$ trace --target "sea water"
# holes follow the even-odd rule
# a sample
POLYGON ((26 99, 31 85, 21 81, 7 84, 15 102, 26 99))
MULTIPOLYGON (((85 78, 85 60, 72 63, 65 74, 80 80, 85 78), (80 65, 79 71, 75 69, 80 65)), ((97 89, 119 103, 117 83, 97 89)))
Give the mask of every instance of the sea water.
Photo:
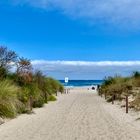
POLYGON ((64 80, 60 80, 61 83, 65 86, 77 86, 75 87, 79 86, 77 87, 84 86, 88 86, 97 85, 101 85, 103 82, 103 80, 69 80, 68 84, 67 82, 66 84, 64 80))

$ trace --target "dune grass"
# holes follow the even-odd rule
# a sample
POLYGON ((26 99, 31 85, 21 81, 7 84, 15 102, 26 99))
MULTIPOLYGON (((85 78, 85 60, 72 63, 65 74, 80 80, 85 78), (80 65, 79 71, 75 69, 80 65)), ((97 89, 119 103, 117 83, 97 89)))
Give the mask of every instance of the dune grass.
POLYGON ((20 101, 18 101, 17 95, 19 92, 19 88, 12 83, 12 82, 8 80, 3 80, 5 81, 0 81, 0 116, 3 117, 7 117, 12 118, 16 116, 18 111, 18 107, 22 106, 21 105, 20 101))
POLYGON ((120 100, 120 101, 125 99, 127 94, 127 96, 132 96, 134 98, 133 101, 129 102, 129 105, 130 107, 135 109, 136 110, 140 110, 140 74, 139 72, 135 72, 131 75, 133 76, 125 77, 117 76, 105 78, 105 79, 99 90, 99 95, 105 95, 107 101, 110 102, 113 100, 111 99, 116 100, 120 100), (116 98, 111 98, 114 96, 116 98))
POLYGON ((17 84, 10 80, 4 80, 0 81, 0 117, 5 118, 3 117, 9 118, 13 118, 22 113, 28 113, 33 109, 31 108, 42 107, 46 103, 45 99, 47 99, 47 103, 49 101, 54 101, 58 100, 56 98, 53 94, 55 94, 55 92, 58 92, 62 85, 58 82, 52 83, 56 80, 53 79, 52 81, 52 79, 48 78, 45 86, 46 90, 46 95, 43 91, 45 90, 40 89, 36 83, 34 83, 24 86, 21 87, 17 85, 17 84))

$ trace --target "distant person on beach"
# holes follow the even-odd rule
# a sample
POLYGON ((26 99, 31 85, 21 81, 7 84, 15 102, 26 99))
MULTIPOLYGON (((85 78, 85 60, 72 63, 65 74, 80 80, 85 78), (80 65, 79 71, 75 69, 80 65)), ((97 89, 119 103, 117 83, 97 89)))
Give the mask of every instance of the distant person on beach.
POLYGON ((95 87, 93 85, 92 90, 95 90, 95 87))

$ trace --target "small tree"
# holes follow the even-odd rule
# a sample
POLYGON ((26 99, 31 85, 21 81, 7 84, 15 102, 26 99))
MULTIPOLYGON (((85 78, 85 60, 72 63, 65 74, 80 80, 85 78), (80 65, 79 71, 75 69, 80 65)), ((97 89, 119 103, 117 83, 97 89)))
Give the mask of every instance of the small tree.
POLYGON ((17 60, 17 54, 13 51, 7 49, 7 47, 0 46, 0 79, 2 79, 6 78, 8 72, 12 65, 13 64, 15 64, 17 60))
POLYGON ((23 58, 19 58, 19 60, 17 64, 17 68, 18 82, 22 84, 25 84, 33 82, 32 81, 32 66, 30 60, 27 59, 22 57, 23 58))
POLYGON ((16 62, 17 60, 17 54, 13 51, 7 49, 7 47, 0 46, 0 67, 3 68, 9 69, 9 68, 11 64, 16 62))

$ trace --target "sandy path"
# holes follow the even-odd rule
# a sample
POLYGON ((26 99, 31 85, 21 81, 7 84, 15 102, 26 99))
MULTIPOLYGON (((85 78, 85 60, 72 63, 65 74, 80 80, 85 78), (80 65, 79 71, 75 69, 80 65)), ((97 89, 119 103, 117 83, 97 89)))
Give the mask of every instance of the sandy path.
POLYGON ((43 108, 35 110, 35 114, 31 115, 22 115, 15 119, 4 124, 0 126, 0 140, 140 140, 140 123, 135 121, 135 118, 129 115, 127 115, 118 108, 107 103, 102 99, 95 94, 90 92, 83 89, 84 90, 74 90, 71 94, 59 96, 58 102, 50 103, 43 108))

